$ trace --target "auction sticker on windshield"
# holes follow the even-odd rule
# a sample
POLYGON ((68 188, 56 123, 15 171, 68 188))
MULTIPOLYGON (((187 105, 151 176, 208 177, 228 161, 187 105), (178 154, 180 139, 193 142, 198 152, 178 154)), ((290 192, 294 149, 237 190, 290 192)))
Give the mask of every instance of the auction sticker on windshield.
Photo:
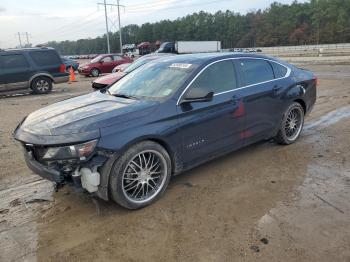
POLYGON ((181 63, 174 63, 172 64, 168 67, 174 68, 178 68, 187 69, 191 67, 192 65, 193 64, 181 63))

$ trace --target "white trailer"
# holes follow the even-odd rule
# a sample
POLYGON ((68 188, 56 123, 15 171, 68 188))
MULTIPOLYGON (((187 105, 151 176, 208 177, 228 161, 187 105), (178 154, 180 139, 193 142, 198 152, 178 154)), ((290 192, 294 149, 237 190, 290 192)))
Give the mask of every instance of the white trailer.
POLYGON ((213 52, 219 52, 221 49, 221 42, 219 41, 178 41, 174 42, 164 42, 156 52, 159 53, 169 53, 186 54, 192 53, 213 52))
POLYGON ((220 51, 221 47, 221 42, 219 41, 178 41, 176 42, 175 43, 175 51, 179 54, 197 53, 208 52, 216 52, 220 51))

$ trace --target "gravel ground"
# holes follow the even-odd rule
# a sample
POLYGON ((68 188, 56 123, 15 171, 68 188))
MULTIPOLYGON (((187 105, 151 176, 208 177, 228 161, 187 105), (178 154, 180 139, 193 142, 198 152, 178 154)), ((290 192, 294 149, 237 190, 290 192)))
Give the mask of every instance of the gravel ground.
POLYGON ((67 186, 56 194, 51 183, 30 172, 24 163, 20 146, 12 138, 11 134, 23 117, 34 110, 61 100, 89 92, 91 78, 79 78, 77 83, 56 85, 52 94, 40 96, 17 92, 0 98, 0 158, 2 162, 0 169, 0 261, 328 261, 350 261, 350 113, 350 65, 304 65, 319 74, 318 100, 313 112, 306 119, 306 125, 300 140, 291 146, 279 146, 272 142, 264 142, 253 145, 201 166, 178 176, 173 179, 165 195, 153 205, 137 211, 128 211, 112 203, 92 199, 79 190, 67 186))

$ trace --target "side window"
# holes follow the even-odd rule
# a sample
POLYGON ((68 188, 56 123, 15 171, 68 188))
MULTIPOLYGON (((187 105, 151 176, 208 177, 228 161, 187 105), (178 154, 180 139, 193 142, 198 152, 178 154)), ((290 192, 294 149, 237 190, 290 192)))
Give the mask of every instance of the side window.
POLYGON ((111 62, 112 60, 113 59, 109 56, 102 58, 101 61, 106 62, 111 62))
POLYGON ((272 68, 268 61, 267 61, 260 59, 241 59, 239 63, 241 67, 241 69, 244 75, 244 85, 246 86, 272 80, 274 79, 274 76, 272 68))
POLYGON ((229 60, 226 61, 218 62, 210 66, 203 71, 192 84, 190 88, 200 88, 209 92, 214 92, 214 94, 231 90, 237 88, 235 73, 233 63, 229 60))
POLYGON ((13 54, 11 55, 5 55, 1 56, 1 63, 3 68, 5 69, 22 68, 26 68, 29 66, 27 61, 23 54, 13 54))
POLYGON ((123 58, 119 56, 113 56, 113 60, 115 61, 119 61, 123 60, 123 58))
POLYGON ((62 63, 61 59, 55 51, 35 51, 29 53, 30 56, 33 60, 38 66, 44 66, 57 65, 62 63))
POLYGON ((273 62, 271 62, 271 66, 272 65, 275 77, 276 78, 280 78, 284 77, 287 73, 287 68, 283 66, 273 62))

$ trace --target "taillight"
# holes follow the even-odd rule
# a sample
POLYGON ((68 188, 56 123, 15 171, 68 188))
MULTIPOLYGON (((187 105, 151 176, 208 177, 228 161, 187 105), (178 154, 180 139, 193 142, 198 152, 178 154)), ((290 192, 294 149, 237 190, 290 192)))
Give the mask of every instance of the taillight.
POLYGON ((60 73, 65 73, 66 72, 66 68, 65 64, 61 64, 59 69, 60 73))

